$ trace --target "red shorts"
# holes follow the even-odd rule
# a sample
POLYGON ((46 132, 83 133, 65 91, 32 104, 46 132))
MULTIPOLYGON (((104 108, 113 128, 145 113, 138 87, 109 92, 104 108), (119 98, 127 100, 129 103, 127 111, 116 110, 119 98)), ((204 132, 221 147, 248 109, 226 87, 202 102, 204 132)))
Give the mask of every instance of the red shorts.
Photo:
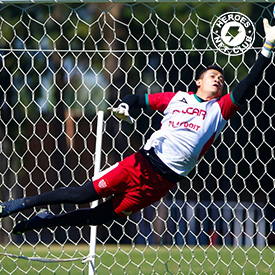
POLYGON ((114 165, 101 173, 93 179, 95 189, 101 197, 107 197, 113 194, 113 204, 116 214, 122 217, 138 211, 150 205, 159 200, 168 193, 169 190, 173 188, 175 184, 164 179, 158 174, 153 169, 147 160, 139 151, 114 165))

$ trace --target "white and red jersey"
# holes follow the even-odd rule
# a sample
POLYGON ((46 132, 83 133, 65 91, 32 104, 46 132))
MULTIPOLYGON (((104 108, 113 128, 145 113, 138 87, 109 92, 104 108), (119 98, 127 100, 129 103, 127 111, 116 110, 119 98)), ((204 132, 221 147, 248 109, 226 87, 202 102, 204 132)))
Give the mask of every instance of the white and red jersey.
POLYGON ((230 94, 208 101, 203 101, 198 98, 194 92, 184 92, 180 91, 176 93, 171 92, 152 94, 147 95, 147 103, 152 110, 158 110, 163 112, 164 116, 161 122, 161 128, 152 135, 143 148, 147 150, 154 148, 155 153, 162 161, 166 165, 173 171, 180 175, 185 176, 189 173, 215 140, 225 126, 227 122, 240 107, 233 103, 230 94))

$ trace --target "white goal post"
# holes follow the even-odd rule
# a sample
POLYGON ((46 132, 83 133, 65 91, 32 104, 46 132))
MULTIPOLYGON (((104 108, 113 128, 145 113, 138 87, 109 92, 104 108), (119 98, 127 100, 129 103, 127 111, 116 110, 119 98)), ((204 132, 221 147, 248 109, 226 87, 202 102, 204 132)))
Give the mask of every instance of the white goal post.
MULTIPOLYGON (((76 1, 68 0, 48 1, 44 0, 24 1, 0 1, 0 201, 34 195, 65 186, 81 185, 90 180, 94 173, 107 168, 139 149, 154 131, 160 127, 161 113, 145 110, 133 110, 134 124, 130 125, 117 119, 107 108, 119 104, 124 96, 131 94, 141 94, 194 89, 197 72, 214 62, 225 70, 225 82, 224 93, 230 92, 249 72, 263 45, 264 34, 262 19, 267 17, 274 26, 272 1, 145 1, 76 1), (253 45, 245 53, 237 55, 222 53, 214 44, 211 37, 212 26, 217 18, 228 12, 238 12, 250 18, 255 28, 255 39, 253 45)), ((275 66, 273 53, 270 64, 267 68, 262 79, 243 108, 231 120, 209 151, 191 173, 160 201, 126 218, 98 226, 95 240, 88 227, 62 227, 37 230, 19 236, 11 235, 12 228, 16 221, 33 216, 40 208, 31 209, 0 220, 0 274, 36 273, 86 273, 90 265, 90 274, 252 274, 270 274, 275 272, 275 253, 272 247, 275 243, 274 134, 274 78, 275 66)), ((64 205, 48 206, 52 213, 62 213, 90 205, 64 205)))

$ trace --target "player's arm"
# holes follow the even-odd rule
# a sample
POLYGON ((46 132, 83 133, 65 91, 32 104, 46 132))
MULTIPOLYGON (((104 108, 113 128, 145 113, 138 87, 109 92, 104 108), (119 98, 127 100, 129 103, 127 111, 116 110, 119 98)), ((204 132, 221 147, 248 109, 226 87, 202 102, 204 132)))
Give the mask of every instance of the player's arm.
POLYGON ((113 111, 116 116, 121 119, 126 121, 131 124, 133 123, 133 119, 131 117, 129 113, 130 110, 134 108, 147 108, 153 110, 157 110, 163 112, 165 108, 166 108, 170 101, 175 95, 175 93, 171 92, 167 92, 163 93, 148 94, 140 95, 128 95, 123 98, 122 103, 120 103, 118 107, 113 107, 107 108, 112 111, 113 111))
POLYGON ((122 103, 126 103, 129 107, 130 109, 135 108, 145 108, 147 106, 146 101, 147 94, 140 95, 136 95, 130 94, 131 95, 127 95, 123 98, 122 103))
POLYGON ((122 103, 119 104, 118 107, 111 107, 107 109, 110 110, 119 118, 131 124, 133 124, 133 120, 129 113, 129 110, 132 108, 144 108, 146 105, 146 99, 145 95, 134 95, 130 94, 132 95, 128 95, 123 98, 122 103))
POLYGON ((248 75, 241 81, 231 93, 231 97, 234 104, 238 105, 242 105, 248 97, 250 92, 260 80, 265 69, 270 63, 271 54, 275 46, 275 26, 271 27, 269 24, 267 19, 264 19, 263 23, 266 37, 265 38, 265 42, 261 52, 259 56, 248 75))

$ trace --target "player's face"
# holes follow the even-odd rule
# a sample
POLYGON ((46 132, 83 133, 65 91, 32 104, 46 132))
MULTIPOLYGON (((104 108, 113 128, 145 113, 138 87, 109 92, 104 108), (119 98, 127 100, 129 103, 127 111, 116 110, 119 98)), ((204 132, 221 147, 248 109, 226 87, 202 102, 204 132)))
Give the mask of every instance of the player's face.
POLYGON ((221 95, 223 88, 224 79, 222 74, 218 71, 213 69, 210 69, 203 74, 200 79, 198 79, 196 83, 198 88, 197 94, 198 93, 206 99, 210 99, 218 97, 221 95))

